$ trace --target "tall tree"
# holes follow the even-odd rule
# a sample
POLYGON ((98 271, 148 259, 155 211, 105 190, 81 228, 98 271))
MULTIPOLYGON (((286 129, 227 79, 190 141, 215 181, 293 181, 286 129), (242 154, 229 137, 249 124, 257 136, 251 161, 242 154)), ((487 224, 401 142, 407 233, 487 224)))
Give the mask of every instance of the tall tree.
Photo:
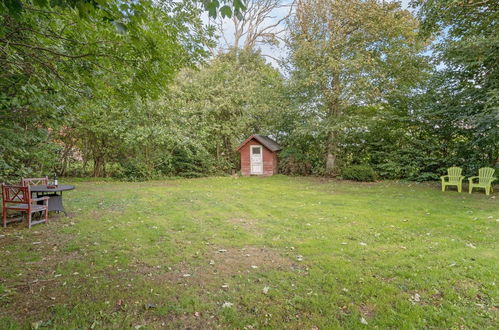
MULTIPOLYGON (((117 1, 104 1, 100 4, 78 1, 73 3, 92 5, 89 10, 81 10, 71 2, 51 2, 22 0, 19 11, 13 11, 2 2, 0 6, 0 107, 0 176, 5 177, 54 170, 61 141, 54 141, 54 135, 68 136, 66 141, 75 141, 75 135, 68 133, 83 123, 88 124, 85 133, 96 127, 95 133, 104 133, 108 139, 119 125, 117 112, 124 112, 136 98, 151 98, 157 96, 173 78, 179 69, 197 63, 205 54, 204 48, 208 40, 199 15, 199 10, 189 1, 178 3, 142 1, 134 4, 117 1)), ((95 175, 102 174, 104 169, 102 153, 112 148, 103 148, 97 143, 91 146, 96 164, 95 175)))
POLYGON ((353 106, 380 105, 386 104, 390 95, 408 93, 421 76, 424 59, 419 55, 425 44, 417 37, 418 23, 409 11, 401 9, 400 4, 375 0, 354 0, 350 1, 332 0, 298 0, 296 7, 296 13, 290 21, 290 67, 297 94, 304 100, 302 109, 317 109, 316 115, 325 138, 326 171, 330 173, 335 172, 339 145, 338 140, 346 110, 353 106))
POLYGON ((424 37, 432 35, 436 36, 432 49, 435 63, 441 68, 434 73, 431 86, 420 115, 433 122, 439 129, 439 133, 446 141, 454 160, 459 162, 466 161, 474 165, 468 169, 476 173, 476 168, 485 165, 494 165, 499 157, 499 2, 491 0, 474 1, 468 0, 413 0, 413 5, 418 8, 418 14, 422 22, 422 33, 424 37))

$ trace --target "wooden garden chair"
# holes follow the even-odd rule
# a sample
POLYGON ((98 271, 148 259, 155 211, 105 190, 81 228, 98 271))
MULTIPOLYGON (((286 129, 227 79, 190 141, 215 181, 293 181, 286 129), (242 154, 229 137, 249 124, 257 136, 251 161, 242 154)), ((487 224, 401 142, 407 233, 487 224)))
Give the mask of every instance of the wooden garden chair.
MULTIPOLYGON (((21 182, 22 186, 29 186, 44 185, 48 185, 49 183, 48 175, 44 177, 40 178, 22 178, 21 182)), ((49 195, 36 193, 37 198, 44 196, 53 196, 54 194, 49 195)))
POLYGON ((40 185, 48 185, 48 181, 49 181, 47 176, 46 176, 42 178, 22 178, 21 183, 23 186, 40 185))
MULTIPOLYGON (((37 198, 31 198, 30 186, 8 185, 2 184, 3 208, 3 227, 6 227, 7 223, 7 211, 10 210, 25 212, 28 220, 28 226, 30 229, 32 225, 44 222, 48 224, 48 196, 37 198), (32 214, 37 212, 44 213, 44 218, 40 220, 34 221, 32 219, 32 214), (39 201, 43 201, 43 204, 33 204, 39 201)), ((19 220, 19 218, 15 218, 8 222, 19 220)))
POLYGON ((495 170, 492 168, 488 167, 484 167, 479 169, 479 173, 478 176, 475 176, 468 178, 469 182, 469 192, 471 195, 473 188, 477 187, 478 188, 484 188, 485 190, 486 195, 489 195, 493 190, 492 182, 495 180, 494 174, 495 170), (473 182, 478 178, 478 182, 473 182))
POLYGON ((443 191, 445 191, 447 185, 448 186, 457 186, 458 192, 462 192, 462 181, 465 177, 461 175, 462 171, 462 168, 458 167, 451 167, 447 169, 448 171, 448 175, 441 176, 442 190, 443 191))

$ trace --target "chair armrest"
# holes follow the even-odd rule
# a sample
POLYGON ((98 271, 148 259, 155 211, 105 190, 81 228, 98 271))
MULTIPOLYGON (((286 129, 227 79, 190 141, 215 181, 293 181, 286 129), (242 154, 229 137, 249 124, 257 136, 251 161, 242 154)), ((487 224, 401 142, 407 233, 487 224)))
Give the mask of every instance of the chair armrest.
POLYGON ((473 177, 469 177, 468 179, 471 183, 474 179, 480 178, 477 176, 471 176, 473 177))
POLYGON ((443 175, 445 176, 441 176, 440 178, 442 181, 443 182, 446 180, 444 179, 449 177, 449 175, 443 175))

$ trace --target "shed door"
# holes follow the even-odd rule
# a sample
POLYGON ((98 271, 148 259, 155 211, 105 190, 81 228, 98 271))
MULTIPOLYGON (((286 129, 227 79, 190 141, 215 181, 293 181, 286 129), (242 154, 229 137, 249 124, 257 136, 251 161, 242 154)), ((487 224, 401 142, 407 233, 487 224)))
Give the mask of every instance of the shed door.
POLYGON ((250 156, 251 174, 255 175, 259 175, 263 174, 263 157, 262 146, 258 145, 252 145, 250 151, 251 152, 250 156))

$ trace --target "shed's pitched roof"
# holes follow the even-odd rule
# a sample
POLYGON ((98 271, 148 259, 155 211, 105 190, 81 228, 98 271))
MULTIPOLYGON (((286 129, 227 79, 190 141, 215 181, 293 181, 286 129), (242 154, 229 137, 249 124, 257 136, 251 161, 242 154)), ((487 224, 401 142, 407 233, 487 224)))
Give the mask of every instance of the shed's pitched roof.
POLYGON ((270 138, 266 136, 263 136, 258 134, 254 134, 245 140, 236 150, 238 151, 245 145, 250 141, 253 139, 257 140, 259 142, 271 151, 274 152, 281 150, 280 146, 277 142, 270 138))

